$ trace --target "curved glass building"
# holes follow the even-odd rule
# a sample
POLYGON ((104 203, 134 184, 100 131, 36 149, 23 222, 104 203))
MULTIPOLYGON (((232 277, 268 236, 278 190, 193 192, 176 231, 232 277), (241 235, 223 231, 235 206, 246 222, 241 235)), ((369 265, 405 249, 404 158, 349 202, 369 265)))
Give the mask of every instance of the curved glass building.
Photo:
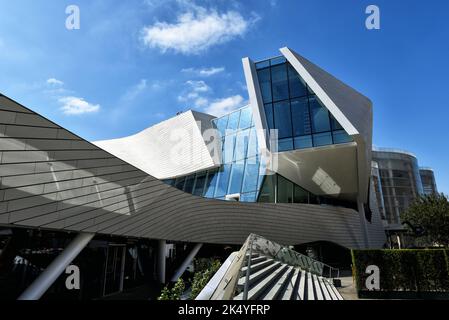
POLYGON ((423 185, 417 159, 415 155, 409 152, 396 149, 378 148, 374 148, 373 153, 373 160, 377 165, 381 184, 381 188, 376 188, 378 198, 382 200, 383 210, 386 220, 389 225, 400 225, 400 214, 419 196, 424 194, 423 185))

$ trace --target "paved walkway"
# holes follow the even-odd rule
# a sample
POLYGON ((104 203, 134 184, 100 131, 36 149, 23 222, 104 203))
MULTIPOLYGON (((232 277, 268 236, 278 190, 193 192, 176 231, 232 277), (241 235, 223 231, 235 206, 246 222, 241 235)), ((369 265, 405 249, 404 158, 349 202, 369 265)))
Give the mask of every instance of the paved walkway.
POLYGON ((353 280, 352 276, 347 276, 343 277, 340 277, 342 287, 336 289, 338 289, 338 290, 345 300, 360 300, 357 295, 355 284, 353 280))

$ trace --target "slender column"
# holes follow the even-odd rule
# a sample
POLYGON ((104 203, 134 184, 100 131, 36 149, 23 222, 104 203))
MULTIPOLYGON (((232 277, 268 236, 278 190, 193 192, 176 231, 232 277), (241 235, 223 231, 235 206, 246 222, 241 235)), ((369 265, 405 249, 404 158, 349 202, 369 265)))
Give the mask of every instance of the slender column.
POLYGON ((158 279, 160 283, 165 283, 166 263, 166 241, 164 240, 159 240, 158 243, 158 249, 157 260, 158 258, 157 265, 157 269, 158 279))
POLYGON ((59 256, 54 259, 50 264, 38 277, 19 297, 18 300, 39 300, 42 296, 63 272, 66 268, 77 256, 90 241, 94 237, 94 233, 80 233, 75 237, 59 256))
POLYGON ((361 227, 361 230, 364 242, 364 247, 367 248, 369 247, 369 240, 368 231, 366 223, 367 222, 366 220, 364 206, 362 201, 358 200, 357 202, 358 206, 359 215, 361 227))
POLYGON ((185 259, 181 264, 180 266, 175 272, 171 279, 172 282, 176 282, 181 276, 185 271, 202 246, 202 243, 198 243, 200 244, 196 244, 185 259))

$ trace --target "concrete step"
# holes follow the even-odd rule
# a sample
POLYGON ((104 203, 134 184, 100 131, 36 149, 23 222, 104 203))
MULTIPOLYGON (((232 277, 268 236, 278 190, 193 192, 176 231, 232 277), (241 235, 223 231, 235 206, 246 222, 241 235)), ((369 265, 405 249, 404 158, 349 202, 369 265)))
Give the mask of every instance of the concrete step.
POLYGON ((251 260, 251 263, 252 265, 263 261, 267 260, 267 257, 262 255, 261 256, 255 257, 254 256, 251 260))
POLYGON ((281 294, 279 298, 281 300, 291 300, 294 294, 294 292, 296 296, 296 292, 298 275, 300 279, 301 273, 300 269, 296 268, 295 268, 292 275, 288 281, 286 285, 285 289, 281 294))
MULTIPOLYGON (((259 282, 255 286, 250 286, 250 290, 248 292, 248 300, 255 300, 259 298, 263 292, 265 292, 269 287, 275 285, 276 281, 286 270, 288 266, 284 264, 276 264, 276 268, 270 271, 270 274, 265 277, 259 282)), ((233 299, 237 300, 243 300, 243 292, 242 292, 233 299)))
POLYGON ((311 273, 309 272, 306 273, 307 278, 306 287, 307 285, 306 295, 304 298, 304 300, 316 300, 314 292, 313 282, 311 273))
POLYGON ((328 291, 326 284, 324 284, 328 281, 321 276, 317 278, 320 285, 322 293, 323 293, 324 299, 325 300, 332 300, 332 298, 329 292, 328 291))
POLYGON ((287 269, 272 287, 262 298, 262 300, 276 300, 282 291, 289 283, 289 281, 294 271, 294 267, 290 265, 287 269))
MULTIPOLYGON (((263 268, 268 266, 274 263, 274 260, 272 259, 267 259, 264 257, 266 259, 259 262, 257 264, 257 262, 253 264, 253 261, 254 259, 251 260, 251 264, 250 269, 251 274, 258 271, 263 268)), ((241 269, 241 276, 245 276, 248 269, 248 267, 247 266, 246 266, 241 269)))
POLYGON ((329 283, 329 286, 332 291, 333 291, 337 298, 337 300, 344 300, 343 298, 335 286, 331 283, 329 283))
POLYGON ((324 300, 324 298, 318 278, 314 273, 312 276, 312 277, 314 289, 315 295, 317 300, 324 300))
POLYGON ((294 300, 306 300, 306 282, 308 277, 307 276, 308 273, 304 270, 301 270, 298 279, 298 288, 294 297, 294 300))
MULTIPOLYGON (((251 256, 253 257, 251 258, 255 258, 260 256, 260 254, 255 252, 253 252, 251 256)), ((245 258, 248 258, 249 257, 249 253, 246 253, 245 258)))
POLYGON ((325 280, 324 283, 329 294, 331 298, 331 300, 338 300, 338 299, 337 295, 336 295, 331 287, 333 285, 328 281, 326 280, 328 279, 323 279, 325 280))
MULTIPOLYGON (((270 274, 275 270, 280 267, 281 263, 279 262, 274 262, 274 263, 254 273, 250 274, 249 281, 249 286, 251 287, 254 283, 270 274)), ((243 275, 238 281, 238 287, 243 288, 246 281, 246 275, 243 275)))

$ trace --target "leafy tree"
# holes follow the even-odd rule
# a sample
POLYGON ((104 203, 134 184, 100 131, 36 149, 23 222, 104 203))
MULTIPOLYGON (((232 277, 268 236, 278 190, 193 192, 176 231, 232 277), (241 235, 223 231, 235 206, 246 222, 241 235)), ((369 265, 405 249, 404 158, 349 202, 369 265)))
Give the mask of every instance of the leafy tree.
POLYGON ((449 246, 449 202, 447 197, 443 194, 431 194, 433 195, 422 196, 418 198, 411 204, 409 208, 402 213, 401 219, 404 223, 407 222, 412 225, 414 229, 422 229, 422 232, 417 233, 415 232, 417 243, 428 246, 438 245, 449 246))

